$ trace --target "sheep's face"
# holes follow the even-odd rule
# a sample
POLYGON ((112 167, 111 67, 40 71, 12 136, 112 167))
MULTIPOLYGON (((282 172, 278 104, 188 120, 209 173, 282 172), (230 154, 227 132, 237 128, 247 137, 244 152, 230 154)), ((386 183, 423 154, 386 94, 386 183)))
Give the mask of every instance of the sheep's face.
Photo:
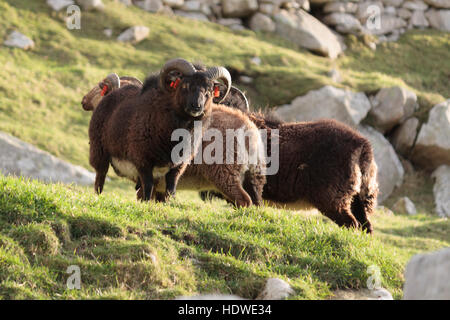
POLYGON ((81 103, 84 110, 89 111, 93 111, 98 106, 102 99, 101 92, 102 90, 97 86, 96 86, 90 90, 89 93, 84 96, 81 103))
POLYGON ((195 118, 200 118, 210 111, 214 92, 214 81, 213 81, 200 73, 197 73, 192 76, 183 78, 176 87, 176 94, 177 104, 185 114, 195 118))

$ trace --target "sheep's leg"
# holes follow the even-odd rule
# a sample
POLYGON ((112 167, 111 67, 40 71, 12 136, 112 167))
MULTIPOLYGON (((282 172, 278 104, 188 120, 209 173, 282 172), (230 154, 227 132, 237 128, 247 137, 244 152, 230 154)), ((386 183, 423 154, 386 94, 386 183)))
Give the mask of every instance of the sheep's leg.
POLYGON ((102 193, 106 177, 109 167, 109 155, 105 154, 102 150, 101 146, 96 145, 94 140, 90 147, 90 163, 92 167, 96 170, 96 176, 95 180, 94 189, 98 195, 102 193))
POLYGON ((142 201, 143 197, 143 189, 139 178, 138 177, 135 187, 137 200, 140 201, 142 201))
POLYGON ((262 195, 263 189, 265 182, 265 176, 256 172, 253 172, 247 171, 244 179, 243 186, 244 190, 248 193, 252 200, 253 204, 258 206, 261 205, 262 201, 262 195))
POLYGON ((353 198, 352 204, 351 206, 351 210, 353 214, 360 224, 362 226, 363 230, 370 234, 373 232, 373 227, 371 223, 368 218, 373 209, 373 206, 371 202, 371 199, 367 199, 366 201, 361 200, 361 199, 360 195, 355 195, 353 198))
POLYGON ((213 177, 207 177, 209 181, 213 182, 215 185, 223 194, 228 200, 238 207, 247 207, 252 205, 252 200, 248 193, 242 188, 241 181, 239 173, 235 174, 230 174, 230 170, 223 172, 222 170, 218 170, 216 175, 213 177))
POLYGON ((143 169, 145 170, 139 170, 139 178, 141 182, 142 186, 142 192, 143 196, 142 200, 145 201, 150 201, 153 190, 154 185, 153 180, 152 169, 148 170, 143 169))
POLYGON ((321 205, 316 205, 317 209, 334 222, 341 227, 356 228, 360 226, 357 220, 351 212, 350 203, 345 202, 347 203, 343 204, 329 203, 329 205, 325 207, 321 205))
POLYGON ((170 198, 175 196, 176 192, 176 188, 179 178, 185 170, 186 166, 187 165, 183 164, 176 167, 170 169, 168 173, 165 175, 166 185, 166 191, 164 197, 165 200, 168 200, 170 198))

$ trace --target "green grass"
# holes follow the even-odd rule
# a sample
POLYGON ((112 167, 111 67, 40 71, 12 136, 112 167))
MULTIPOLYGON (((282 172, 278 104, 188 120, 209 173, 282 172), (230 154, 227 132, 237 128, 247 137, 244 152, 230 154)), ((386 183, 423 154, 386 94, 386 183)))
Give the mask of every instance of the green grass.
POLYGON ((419 252, 434 250, 450 245, 449 227, 450 221, 424 215, 414 216, 389 216, 379 211, 374 217, 375 233, 372 237, 359 231, 342 229, 320 215, 262 208, 234 209, 220 201, 204 204, 197 200, 184 199, 164 204, 150 203, 144 204, 117 194, 97 197, 92 191, 76 187, 43 184, 35 181, 0 176, 0 297, 7 299, 52 299, 105 298, 166 299, 181 295, 217 292, 237 294, 246 298, 255 298, 268 277, 279 277, 289 282, 296 292, 291 299, 328 299, 335 289, 354 289, 366 287, 368 266, 375 265, 381 269, 382 283, 397 298, 402 297, 403 273, 405 265, 411 256, 419 252), (67 269, 70 265, 78 265, 81 270, 82 290, 66 289, 67 269))
POLYGON ((218 64, 245 71, 255 79, 253 86, 244 86, 255 106, 265 107, 287 103, 297 96, 332 82, 326 74, 333 68, 337 68, 342 75, 343 83, 335 85, 370 92, 385 86, 404 85, 417 93, 423 106, 419 113, 425 118, 425 111, 434 103, 442 101, 450 96, 449 78, 450 74, 450 33, 427 30, 408 32, 396 43, 381 44, 375 52, 364 46, 361 41, 351 37, 347 39, 349 47, 344 56, 334 61, 314 55, 275 36, 248 31, 233 31, 219 25, 148 13, 138 8, 125 8, 121 3, 106 0, 109 9, 104 12, 82 12, 82 30, 68 30, 63 20, 64 12, 54 14, 43 0, 5 0, 0 2, 0 39, 5 39, 11 30, 18 30, 32 38, 37 45, 33 51, 10 48, 0 45, 0 64, 4 67, 0 81, 0 130, 5 131, 46 150, 59 157, 89 168, 87 153, 88 147, 87 130, 90 114, 81 110, 80 103, 83 95, 109 72, 135 76, 143 79, 149 72, 158 70, 166 60, 178 56, 194 61, 201 61, 209 65, 218 64), (136 46, 118 43, 115 39, 121 31, 133 25, 147 25, 150 29, 150 37, 136 46), (258 55, 262 61, 260 66, 253 65, 249 59, 258 55), (104 28, 112 28, 114 35, 110 40, 103 33, 104 28))
MULTIPOLYGON (((179 295, 214 292, 231 293, 254 299, 268 277, 279 277, 288 281, 296 291, 293 299, 328 299, 336 288, 365 288, 368 266, 376 265, 381 268, 384 286, 398 298, 402 296, 403 273, 406 262, 415 254, 450 246, 449 221, 432 216, 431 180, 418 175, 406 178, 406 187, 395 192, 388 205, 398 196, 408 195, 418 205, 419 215, 413 217, 400 215, 390 216, 380 211, 374 217, 375 235, 370 237, 357 231, 342 229, 320 215, 267 208, 233 209, 221 201, 205 204, 201 202, 195 192, 180 192, 177 200, 165 205, 136 203, 131 183, 114 178, 106 184, 105 194, 97 198, 91 188, 51 185, 0 176, 0 298, 64 299, 69 298, 172 298, 179 295), (66 289, 67 267, 74 264, 81 267, 82 290, 66 289)), ((147 13, 137 8, 125 8, 119 3, 107 0, 108 10, 102 13, 82 12, 82 30, 66 30, 62 13, 53 13, 43 0, 2 0, 0 4, 0 39, 5 39, 11 30, 17 30, 31 37, 36 43, 35 50, 27 51, 0 46, 0 63, 3 67, 0 83, 0 130, 14 135, 70 162, 89 168, 87 130, 90 114, 81 110, 81 97, 110 71, 143 79, 149 72, 158 70, 166 60, 178 56, 212 65, 225 65, 245 72, 256 79, 251 86, 244 86, 255 106, 266 107, 290 102, 293 98, 332 82, 326 74, 333 68, 339 69, 344 82, 335 85, 369 93, 386 86, 403 85, 417 92, 421 106, 417 114, 423 121, 431 105, 450 97, 450 34, 431 30, 407 32, 397 43, 384 43, 374 52, 364 46, 361 39, 347 37, 348 51, 334 62, 314 55, 272 35, 243 31, 233 31, 218 25, 147 13), (121 31, 132 25, 147 25, 150 29, 150 38, 136 45, 122 44, 113 40, 121 31), (113 28, 114 36, 110 40, 103 35, 104 28, 113 28), (261 66, 253 65, 249 60, 256 55, 262 59, 261 66)))

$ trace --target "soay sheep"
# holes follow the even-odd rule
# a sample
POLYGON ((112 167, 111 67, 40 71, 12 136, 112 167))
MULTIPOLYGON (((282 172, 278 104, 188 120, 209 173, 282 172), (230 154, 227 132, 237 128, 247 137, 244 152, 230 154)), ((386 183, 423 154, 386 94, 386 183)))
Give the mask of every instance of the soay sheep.
MULTIPOLYGON (((98 106, 94 111, 89 126, 90 150, 90 163, 96 171, 95 189, 98 194, 102 192, 107 172, 111 163, 115 169, 135 181, 140 181, 142 188, 142 200, 149 200, 154 186, 154 178, 165 176, 166 187, 165 198, 175 194, 177 181, 185 169, 187 164, 182 158, 175 162, 172 158, 172 148, 176 145, 171 139, 172 132, 177 129, 185 129, 193 133, 195 120, 201 121, 203 129, 208 129, 209 123, 215 82, 220 79, 224 80, 226 87, 225 97, 228 93, 231 83, 231 78, 227 70, 222 67, 213 67, 199 73, 190 62, 182 59, 175 59, 166 63, 162 69, 158 78, 160 83, 158 88, 139 92, 135 86, 130 85, 114 90, 102 99, 98 106), (174 79, 171 75, 174 70, 178 76, 174 79)), ((190 157, 194 156, 196 146, 193 146, 190 157)))
MULTIPOLYGON (((260 205, 262 198, 262 191, 265 181, 263 159, 257 158, 255 163, 248 162, 238 163, 236 157, 238 152, 250 153, 252 149, 258 156, 262 157, 262 142, 257 128, 243 112, 229 108, 223 105, 213 104, 211 112, 210 129, 216 129, 224 137, 227 129, 244 130, 248 138, 245 142, 245 150, 239 150, 234 140, 234 147, 235 152, 233 163, 226 163, 225 154, 223 154, 222 164, 218 163, 207 164, 203 163, 197 164, 193 163, 189 164, 178 182, 178 189, 211 190, 216 190, 229 201, 239 206, 260 205)), ((137 79, 132 83, 121 79, 130 79, 130 77, 120 77, 112 74, 102 81, 83 98, 82 105, 85 110, 95 110, 104 95, 108 95, 114 90, 124 86, 131 86, 126 91, 130 96, 140 94, 142 85, 137 79)), ((237 88, 231 87, 230 92, 222 102, 230 107, 237 101, 241 103, 242 94, 237 88), (240 93, 236 101, 233 97, 236 93, 240 93)), ((159 85, 157 80, 158 74, 148 77, 142 91, 153 90, 159 85)), ((158 197, 164 189, 164 183, 158 179, 155 183, 158 197)), ((127 172, 120 172, 121 168, 112 165, 118 175, 126 177, 136 182, 133 176, 127 176, 127 172)), ((138 198, 142 197, 141 181, 137 179, 136 189, 138 190, 138 198)), ((229 147, 224 138, 222 148, 224 150, 229 147)), ((205 151, 209 144, 202 144, 201 152, 205 151)), ((249 107, 240 103, 239 107, 249 107)))

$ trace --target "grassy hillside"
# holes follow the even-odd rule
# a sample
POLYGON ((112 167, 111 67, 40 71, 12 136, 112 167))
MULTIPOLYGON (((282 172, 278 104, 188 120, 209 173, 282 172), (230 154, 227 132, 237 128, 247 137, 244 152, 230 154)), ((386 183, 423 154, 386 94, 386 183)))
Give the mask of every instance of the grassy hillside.
MULTIPOLYGON (((418 202, 419 215, 413 217, 377 212, 375 216, 375 235, 370 237, 357 231, 340 229, 328 220, 312 212, 293 212, 267 208, 233 209, 220 200, 204 205, 193 192, 180 192, 177 200, 165 205, 136 203, 132 185, 122 180, 114 179, 106 184, 105 194, 98 198, 90 188, 51 185, 0 176, 0 298, 171 298, 178 295, 220 291, 252 298, 260 291, 266 278, 274 276, 287 280, 295 290, 294 299, 329 298, 334 289, 365 287, 368 266, 376 265, 381 268, 384 286, 400 299, 405 264, 413 254, 450 246, 449 221, 431 215, 430 179, 419 176, 407 177, 407 195, 418 202), (81 267, 82 291, 66 289, 67 267, 74 264, 81 267)), ((360 39, 349 37, 347 54, 335 61, 316 56, 274 36, 246 31, 233 31, 218 25, 147 13, 137 8, 124 9, 122 4, 107 0, 108 11, 82 13, 82 30, 66 30, 62 13, 53 13, 43 0, 1 0, 0 5, 0 42, 14 29, 32 37, 37 47, 27 52, 0 45, 0 63, 3 67, 0 83, 0 131, 8 132, 70 162, 89 168, 87 126, 91 115, 81 109, 80 101, 85 92, 111 71, 143 78, 151 71, 155 71, 168 59, 178 56, 212 65, 221 64, 245 72, 256 80, 251 87, 245 87, 256 106, 267 107, 289 102, 295 97, 332 82, 326 74, 335 67, 341 74, 344 82, 332 85, 370 92, 381 87, 397 84, 407 86, 418 94, 421 104, 418 114, 423 118, 431 105, 450 97, 450 34, 430 30, 409 32, 398 42, 380 45, 376 51, 369 50, 360 39), (134 25, 147 25, 150 29, 150 38, 137 45, 122 44, 113 40, 122 30, 134 25), (113 28, 114 37, 110 39, 103 34, 104 28, 113 28), (258 67, 249 61, 255 55, 262 59, 258 67)), ((406 192, 396 190, 398 197, 406 192)))
POLYGON ((390 290, 396 298, 401 297, 404 266, 412 254, 450 246, 449 230, 450 221, 422 215, 414 216, 390 216, 378 211, 374 217, 376 234, 372 237, 358 231, 341 229, 323 216, 306 212, 298 213, 267 208, 233 209, 221 201, 206 204, 185 198, 166 205, 152 203, 144 204, 113 195, 97 197, 88 189, 51 185, 0 176, 0 297, 17 299, 26 298, 109 298, 164 299, 182 295, 210 292, 232 293, 248 298, 255 298, 268 277, 279 277, 289 282, 296 292, 292 299, 328 299, 334 289, 366 287, 368 266, 375 265, 381 269, 382 285, 390 290), (71 265, 79 265, 81 272, 82 290, 66 289, 66 268, 71 265))
POLYGON ((108 8, 105 12, 82 12, 82 30, 68 30, 63 20, 64 12, 54 14, 43 0, 2 0, 0 4, 0 39, 5 39, 11 30, 18 30, 32 38, 36 44, 36 48, 29 52, 0 46, 0 63, 3 67, 0 83, 0 130, 9 132, 48 151, 57 156, 89 168, 87 157, 87 124, 91 115, 81 110, 80 101, 85 92, 111 71, 124 75, 132 75, 142 79, 151 71, 158 70, 166 60, 178 56, 212 65, 221 64, 246 72, 255 79, 253 87, 245 87, 256 106, 271 106, 290 102, 293 98, 310 90, 332 83, 326 74, 333 68, 338 68, 343 78, 343 83, 337 86, 346 86, 355 90, 372 91, 384 86, 398 84, 407 86, 418 94, 425 110, 433 103, 441 101, 450 96, 449 78, 450 74, 450 34, 429 30, 406 33, 397 43, 382 44, 374 53, 355 38, 348 38, 349 48, 344 56, 333 62, 325 58, 316 56, 272 35, 256 34, 251 31, 233 31, 219 25, 148 13, 138 8, 125 8, 121 3, 107 0, 108 8), (150 29, 150 35, 148 39, 136 45, 118 43, 115 39, 120 32, 133 25, 147 25, 150 29), (103 34, 104 28, 112 28, 114 35, 110 40, 103 34), (258 55, 262 61, 260 66, 253 65, 249 59, 258 55))

